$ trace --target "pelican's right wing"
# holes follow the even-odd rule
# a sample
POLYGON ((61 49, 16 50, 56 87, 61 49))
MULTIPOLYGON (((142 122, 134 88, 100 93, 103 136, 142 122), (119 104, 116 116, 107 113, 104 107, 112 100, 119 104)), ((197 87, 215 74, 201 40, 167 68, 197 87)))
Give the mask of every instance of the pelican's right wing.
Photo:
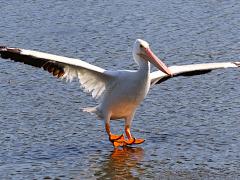
POLYGON ((15 48, 9 48, 4 46, 0 46, 0 56, 5 59, 10 59, 19 62, 37 67, 42 68, 58 78, 66 79, 71 81, 74 78, 78 78, 80 83, 84 90, 91 93, 93 98, 97 99, 102 95, 111 79, 112 79, 111 75, 107 74, 105 70, 99 67, 90 64, 81 60, 50 54, 37 51, 23 49, 15 48))
POLYGON ((240 67, 240 62, 224 62, 220 63, 214 63, 196 64, 189 65, 173 66, 169 67, 173 75, 172 77, 160 71, 156 71, 151 73, 150 75, 151 81, 151 85, 158 84, 169 79, 170 78, 180 76, 191 76, 204 74, 212 71, 212 70, 224 68, 235 67, 240 67))

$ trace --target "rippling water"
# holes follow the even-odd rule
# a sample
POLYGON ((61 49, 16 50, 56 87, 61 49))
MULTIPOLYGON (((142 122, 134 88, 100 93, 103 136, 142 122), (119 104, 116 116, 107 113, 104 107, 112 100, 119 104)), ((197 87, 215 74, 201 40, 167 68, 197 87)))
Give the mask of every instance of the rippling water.
MULTIPOLYGON (((74 179, 172 179, 238 179, 240 175, 240 119, 240 95, 238 90, 240 86, 240 74, 239 70, 228 69, 223 71, 216 71, 206 75, 187 78, 178 78, 170 80, 152 88, 148 96, 139 108, 135 117, 132 130, 135 137, 142 137, 146 139, 145 143, 134 148, 127 148, 115 150, 108 141, 103 122, 96 120, 94 116, 81 112, 80 108, 97 104, 92 99, 81 91, 77 82, 67 83, 54 78, 42 70, 9 61, 1 60, 0 65, 0 139, 1 143, 0 152, 0 179, 41 179, 45 178, 74 179)), ((148 41, 155 53, 169 65, 229 61, 239 60, 240 44, 240 1, 236 0, 225 1, 221 0, 186 1, 182 0, 139 1, 128 1, 124 0, 119 2, 105 1, 52 1, 2 1, 0 8, 0 44, 38 50, 82 59, 107 69, 136 69, 131 53, 132 45, 136 38, 142 38, 148 41)), ((112 122, 115 133, 121 131, 125 125, 122 121, 112 122)))

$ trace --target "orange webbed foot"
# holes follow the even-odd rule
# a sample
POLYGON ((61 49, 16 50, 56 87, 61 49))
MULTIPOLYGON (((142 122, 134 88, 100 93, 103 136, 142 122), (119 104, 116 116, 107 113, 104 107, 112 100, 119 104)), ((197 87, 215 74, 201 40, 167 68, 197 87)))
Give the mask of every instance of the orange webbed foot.
POLYGON ((140 138, 138 138, 140 139, 132 138, 124 141, 125 145, 128 145, 139 144, 143 143, 145 140, 140 138))
POLYGON ((145 140, 140 138, 136 139, 138 138, 134 138, 131 134, 130 127, 130 125, 125 125, 125 131, 126 135, 128 138, 127 142, 126 140, 125 143, 126 145, 139 144, 143 143, 145 140))
POLYGON ((113 141, 113 146, 116 147, 120 147, 124 146, 124 141, 120 140, 122 141, 116 140, 118 141, 113 141))
POLYGON ((134 144, 135 140, 135 138, 130 138, 132 139, 124 140, 124 144, 125 146, 134 144))
POLYGON ((113 143, 114 147, 118 147, 121 146, 121 147, 133 144, 135 140, 136 139, 129 139, 127 140, 123 138, 122 139, 114 140, 113 143))
POLYGON ((135 139, 134 144, 140 144, 144 142, 145 140, 141 138, 137 138, 139 139, 135 139))
POLYGON ((140 144, 144 142, 145 140, 140 138, 138 139, 134 138, 128 139, 120 138, 122 139, 114 140, 113 143, 114 147, 125 146, 133 145, 136 144, 140 144))
POLYGON ((121 135, 116 138, 111 140, 109 136, 109 138, 111 142, 112 142, 114 147, 124 146, 124 144, 125 138, 123 134, 121 135))
POLYGON ((123 134, 119 135, 112 134, 110 135, 109 136, 109 140, 112 142, 119 140, 124 140, 124 135, 123 134))

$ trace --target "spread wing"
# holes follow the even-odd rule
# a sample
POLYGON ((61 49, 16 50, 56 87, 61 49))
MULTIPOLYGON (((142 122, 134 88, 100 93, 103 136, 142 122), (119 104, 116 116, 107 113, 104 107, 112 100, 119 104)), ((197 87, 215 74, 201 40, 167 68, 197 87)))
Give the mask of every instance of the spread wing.
POLYGON ((240 67, 240 62, 223 62, 221 63, 214 63, 196 64, 189 65, 173 66, 169 67, 173 75, 172 77, 160 71, 156 71, 151 73, 150 75, 151 81, 151 85, 158 84, 169 79, 170 78, 180 76, 190 76, 199 75, 211 72, 212 70, 224 68, 228 68, 232 67, 232 68, 236 67, 240 67))
POLYGON ((93 98, 97 99, 104 94, 105 90, 112 78, 111 75, 107 74, 105 70, 99 67, 90 64, 81 60, 50 54, 37 51, 23 49, 15 48, 11 48, 0 46, 0 56, 4 59, 9 59, 26 64, 40 68, 47 71, 57 78, 65 79, 70 81, 74 78, 78 78, 80 83, 84 90, 91 93, 93 98))

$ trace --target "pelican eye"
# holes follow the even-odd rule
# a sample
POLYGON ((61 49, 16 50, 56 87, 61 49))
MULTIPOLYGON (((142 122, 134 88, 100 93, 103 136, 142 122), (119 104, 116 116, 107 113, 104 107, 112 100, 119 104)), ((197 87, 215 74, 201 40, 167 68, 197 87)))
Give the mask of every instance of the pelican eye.
POLYGON ((141 43, 140 46, 140 48, 143 48, 144 47, 141 43))

